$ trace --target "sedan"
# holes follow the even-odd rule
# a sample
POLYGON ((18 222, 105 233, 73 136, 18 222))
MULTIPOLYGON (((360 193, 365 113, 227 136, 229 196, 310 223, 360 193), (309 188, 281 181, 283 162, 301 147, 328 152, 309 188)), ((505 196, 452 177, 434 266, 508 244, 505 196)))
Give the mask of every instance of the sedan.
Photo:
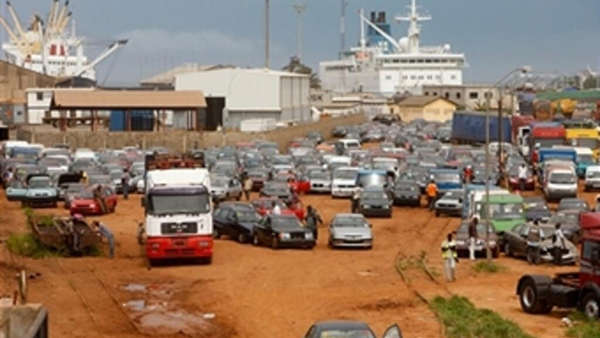
POLYGON ((309 172, 307 176, 310 183, 310 193, 331 193, 331 184, 332 182, 330 173, 326 171, 318 171, 314 170, 309 172))
POLYGON ((523 204, 526 218, 527 221, 546 220, 550 218, 552 214, 544 198, 542 197, 526 197, 523 204))
POLYGON ((231 202, 227 202, 219 205, 219 208, 214 212, 213 221, 214 221, 213 236, 216 240, 223 235, 227 235, 229 238, 234 239, 241 243, 247 243, 253 234, 255 226, 260 222, 260 216, 251 204, 231 202))
POLYGON ((441 198, 436 201, 434 205, 435 213, 438 217, 442 214, 453 216, 459 216, 462 214, 463 204, 463 191, 455 190, 457 191, 450 191, 445 193, 441 198))
POLYGON ((371 226, 362 214, 338 214, 332 221, 329 228, 330 235, 328 244, 334 248, 339 247, 362 248, 371 249, 373 244, 373 236, 371 226))
POLYGON ((420 204, 421 191, 419 185, 413 181, 404 180, 400 181, 397 181, 394 185, 392 192, 394 204, 399 206, 402 205, 419 206, 420 204))
POLYGON ((239 201, 242 195, 242 188, 241 183, 237 179, 219 175, 217 176, 211 176, 211 192, 214 199, 219 200, 225 200, 233 198, 239 201))
POLYGON ((393 204, 388 194, 380 187, 366 187, 361 193, 360 191, 359 199, 356 211, 366 216, 385 217, 392 218, 392 206, 393 204))
MULTIPOLYGON (((539 236, 534 236, 539 238, 534 239, 530 236, 531 228, 536 226, 529 224, 518 224, 510 230, 504 232, 503 239, 504 247, 504 251, 507 256, 518 257, 526 257, 529 263, 536 264, 542 262, 552 262, 554 259, 552 255, 553 243, 552 239, 555 231, 554 227, 550 226, 539 226, 539 236), (534 240, 539 246, 539 254, 536 258, 535 252, 537 247, 530 245, 534 240)), ((561 260, 563 264, 575 264, 577 257, 577 251, 575 246, 571 241, 566 242, 567 249, 563 254, 561 260)))
POLYGON ((311 229, 306 229, 294 215, 268 215, 262 219, 256 227, 252 239, 252 243, 257 246, 260 245, 265 245, 275 249, 286 247, 297 247, 301 248, 312 249, 316 243, 311 229))
MULTIPOLYGON (((456 232, 456 236, 457 254, 461 257, 469 257, 469 248, 470 244, 469 229, 469 221, 463 221, 456 232)), ((486 246, 486 240, 488 237, 486 234, 487 226, 484 222, 477 225, 477 237, 475 241, 475 256, 486 256, 487 249, 486 246)), ((490 224, 489 232, 489 243, 490 249, 494 258, 498 257, 500 249, 499 250, 498 236, 493 225, 490 224)))
MULTIPOLYGON (((93 186, 76 196, 70 203, 70 211, 71 215, 79 214, 84 215, 102 215, 103 211, 99 203, 95 200, 93 190, 97 187, 93 186)), ((115 192, 112 188, 103 185, 102 190, 107 210, 103 210, 108 213, 115 211, 117 203, 117 196, 115 192)))
POLYGON ((299 220, 303 220, 305 215, 305 211, 302 203, 300 202, 289 205, 287 205, 282 201, 276 198, 266 198, 264 197, 254 200, 251 202, 256 211, 262 216, 266 215, 271 214, 276 205, 278 205, 283 215, 295 215, 299 220))
MULTIPOLYGON (((305 338, 324 338, 328 337, 345 338, 376 338, 376 336, 370 327, 366 323, 357 321, 321 321, 323 322, 318 322, 311 326, 307 333, 305 334, 305 338)), ((402 333, 400 329, 397 325, 393 325, 386 330, 382 338, 402 338, 402 333)))
POLYGON ((565 198, 561 199, 557 208, 557 211, 568 210, 578 210, 584 212, 586 212, 590 210, 589 204, 584 200, 576 198, 565 198))
POLYGON ((286 183, 282 182, 278 182, 268 181, 264 185, 260 192, 260 195, 266 197, 276 197, 282 200, 286 203, 291 203, 294 199, 294 195, 291 191, 290 187, 286 183))

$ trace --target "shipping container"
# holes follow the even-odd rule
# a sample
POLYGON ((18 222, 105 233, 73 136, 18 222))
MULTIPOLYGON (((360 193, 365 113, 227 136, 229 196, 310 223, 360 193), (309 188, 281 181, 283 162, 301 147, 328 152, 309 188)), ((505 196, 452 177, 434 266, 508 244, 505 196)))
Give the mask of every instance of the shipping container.
MULTIPOLYGON (((486 134, 485 130, 486 126, 486 114, 482 112, 464 111, 455 111, 452 122, 452 140, 459 143, 484 143, 486 140, 486 134)), ((489 131, 490 142, 497 142, 499 129, 498 124, 498 115, 494 113, 489 117, 490 127, 489 131)), ((502 141, 511 143, 511 135, 512 133, 510 117, 503 116, 502 121, 502 141)))

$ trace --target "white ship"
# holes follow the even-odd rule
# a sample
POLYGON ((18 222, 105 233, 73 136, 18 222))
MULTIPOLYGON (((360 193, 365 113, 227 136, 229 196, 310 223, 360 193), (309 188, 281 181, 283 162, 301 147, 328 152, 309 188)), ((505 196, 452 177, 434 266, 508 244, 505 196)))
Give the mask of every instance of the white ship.
POLYGON ((384 12, 376 13, 372 11, 370 19, 365 17, 362 9, 360 13, 361 33, 359 46, 343 52, 340 60, 321 62, 319 68, 322 85, 324 89, 340 93, 357 92, 379 93, 385 96, 391 96, 397 93, 404 93, 421 94, 422 86, 427 85, 463 85, 463 69, 465 65, 465 54, 452 53, 450 45, 436 46, 420 46, 421 22, 431 20, 431 16, 420 15, 417 9, 416 0, 412 0, 409 13, 405 16, 399 16, 394 19, 399 22, 409 22, 408 35, 397 40, 391 36, 391 27, 386 21, 384 12))
POLYGON ((53 0, 50 11, 45 21, 37 14, 33 16, 31 23, 27 28, 23 27, 20 20, 10 2, 5 3, 12 20, 13 26, 10 26, 4 18, 0 17, 0 23, 7 32, 9 41, 2 44, 2 49, 5 53, 7 61, 18 66, 47 75, 58 77, 84 77, 92 80, 96 79, 95 66, 128 42, 125 40, 117 41, 110 44, 107 49, 91 62, 87 58, 84 53, 84 39, 76 36, 74 21, 71 21, 72 13, 68 10, 69 0, 61 7, 58 0, 53 0), (68 30, 70 21, 73 25, 68 30))

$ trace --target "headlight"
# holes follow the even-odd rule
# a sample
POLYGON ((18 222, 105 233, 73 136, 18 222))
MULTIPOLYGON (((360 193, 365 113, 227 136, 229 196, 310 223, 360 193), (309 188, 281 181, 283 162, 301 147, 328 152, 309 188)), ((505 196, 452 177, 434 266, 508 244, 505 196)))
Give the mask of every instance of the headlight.
POLYGON ((313 239, 313 234, 310 232, 306 232, 305 235, 305 239, 309 240, 313 239))
POLYGON ((369 209, 372 207, 369 205, 363 205, 363 208, 365 209, 369 209))
POLYGON ((287 240, 291 238, 290 234, 288 233, 280 233, 279 236, 279 238, 283 240, 287 240))
POLYGON ((383 209, 389 209, 389 205, 383 205, 383 209))

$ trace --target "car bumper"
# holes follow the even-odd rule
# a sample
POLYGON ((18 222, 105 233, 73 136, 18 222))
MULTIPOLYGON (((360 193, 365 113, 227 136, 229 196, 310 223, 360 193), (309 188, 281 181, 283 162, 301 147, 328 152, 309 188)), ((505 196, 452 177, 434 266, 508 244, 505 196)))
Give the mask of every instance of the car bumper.
POLYGON ((368 248, 372 247, 373 243, 372 239, 362 239, 358 240, 342 239, 332 239, 330 242, 332 247, 347 248, 368 248))
POLYGON ((208 258, 212 257, 213 247, 213 239, 211 235, 204 236, 174 237, 150 237, 147 239, 145 248, 147 258, 152 260, 161 259, 190 258, 208 258))
POLYGON ((553 190, 551 191, 547 191, 546 196, 549 199, 556 200, 561 199, 567 197, 576 197, 577 195, 577 191, 558 190, 553 190))
POLYGON ((314 239, 288 239, 286 240, 280 239, 278 243, 279 247, 282 248, 310 248, 314 247, 316 243, 314 239))
POLYGON ((58 198, 56 196, 54 197, 33 198, 30 198, 26 197, 21 200, 25 202, 30 205, 52 205, 58 202, 58 198))
POLYGON ((99 206, 92 206, 94 207, 88 206, 73 206, 73 204, 70 208, 70 212, 73 216, 73 214, 90 215, 101 215, 102 213, 99 206))
POLYGON ((383 209, 385 208, 365 208, 361 207, 360 209, 359 207, 359 212, 365 216, 370 217, 387 217, 391 216, 392 212, 392 208, 383 209))
POLYGON ((435 210, 437 213, 453 215, 461 216, 462 214, 462 207, 458 207, 454 208, 450 207, 440 207, 436 206, 435 209, 435 210))
POLYGON ((335 188, 335 187, 331 189, 331 193, 333 197, 349 197, 353 196, 356 191, 356 188, 335 188))
POLYGON ((310 192, 324 193, 333 191, 332 190, 330 184, 323 184, 317 183, 315 184, 311 184, 310 188, 310 192))
POLYGON ((24 196, 22 195, 6 195, 7 200, 10 201, 22 201, 24 198, 24 196))

